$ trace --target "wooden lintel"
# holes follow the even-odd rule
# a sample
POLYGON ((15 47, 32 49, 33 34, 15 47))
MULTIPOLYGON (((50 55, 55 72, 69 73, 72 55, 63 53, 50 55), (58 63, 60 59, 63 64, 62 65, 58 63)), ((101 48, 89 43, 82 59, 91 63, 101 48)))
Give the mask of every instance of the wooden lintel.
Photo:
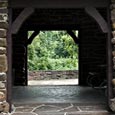
POLYGON ((73 30, 67 30, 67 32, 73 39, 76 44, 79 44, 79 40, 78 37, 74 34, 75 33, 71 31, 73 30))
POLYGON ((92 7, 86 7, 85 10, 87 14, 88 14, 95 19, 95 20, 99 25, 101 29, 104 33, 108 33, 109 29, 108 31, 108 25, 104 18, 103 18, 96 8, 92 7))
POLYGON ((104 7, 104 8, 108 6, 108 1, 110 0, 10 0, 9 2, 9 6, 12 8, 23 8, 27 7, 40 8, 83 8, 87 6, 100 7, 104 7))
POLYGON ((34 32, 30 37, 27 42, 27 45, 31 44, 33 40, 40 32, 39 30, 35 31, 34 32))
POLYGON ((34 12, 34 9, 32 8, 25 8, 19 15, 12 24, 11 30, 12 34, 16 34, 19 30, 24 21, 34 12))

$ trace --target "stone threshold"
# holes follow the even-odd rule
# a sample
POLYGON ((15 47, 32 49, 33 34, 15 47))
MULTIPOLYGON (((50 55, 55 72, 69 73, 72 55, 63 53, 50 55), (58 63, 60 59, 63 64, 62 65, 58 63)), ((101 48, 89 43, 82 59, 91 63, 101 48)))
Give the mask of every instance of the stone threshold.
POLYGON ((48 105, 47 108, 46 106, 47 110, 44 109, 45 107, 38 108, 36 106, 35 108, 27 107, 29 108, 21 106, 20 107, 16 107, 15 111, 14 111, 10 113, 0 113, 0 115, 115 115, 111 113, 106 110, 97 110, 99 109, 95 110, 97 109, 93 110, 88 110, 82 111, 84 110, 78 111, 76 107, 76 111, 74 107, 72 108, 71 106, 69 107, 62 108, 55 110, 55 108, 54 108, 51 110, 50 111, 51 107, 50 109, 48 105))
MULTIPOLYGON (((112 114, 108 112, 106 107, 104 106, 106 105, 92 105, 84 106, 80 106, 76 104, 69 103, 67 104, 63 104, 65 103, 61 104, 56 103, 54 104, 28 104, 30 105, 26 104, 16 104, 13 106, 13 110, 12 113, 6 114, 7 115, 112 115, 112 114)), ((0 115, 3 115, 2 112, 0 115)))

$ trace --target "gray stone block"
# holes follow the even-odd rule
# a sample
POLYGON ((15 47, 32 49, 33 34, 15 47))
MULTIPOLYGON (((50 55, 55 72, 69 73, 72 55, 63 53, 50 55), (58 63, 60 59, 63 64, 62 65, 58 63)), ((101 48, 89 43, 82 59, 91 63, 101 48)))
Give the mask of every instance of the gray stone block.
POLYGON ((114 38, 115 36, 115 31, 112 31, 112 34, 114 38))
POLYGON ((7 7, 8 6, 8 2, 6 1, 0 1, 0 7, 2 8, 3 7, 7 7))
POLYGON ((111 0, 112 3, 115 3, 115 0, 111 0))
POLYGON ((6 39, 4 38, 0 38, 0 47, 6 47, 7 43, 6 44, 6 39))
POLYGON ((0 29, 0 36, 1 38, 4 37, 2 38, 6 37, 6 33, 7 33, 6 29, 0 29))
POLYGON ((7 70, 7 59, 6 55, 0 55, 0 72, 6 72, 7 70))
POLYGON ((0 47, 0 54, 6 54, 6 48, 2 47, 0 47))
POLYGON ((6 21, 7 22, 8 21, 8 17, 7 13, 0 13, 0 21, 6 21))
POLYGON ((0 21, 0 28, 2 28, 7 29, 8 27, 8 23, 5 21, 0 21))
POLYGON ((2 72, 4 73, 0 73, 0 81, 5 81, 7 76, 6 73, 2 72))

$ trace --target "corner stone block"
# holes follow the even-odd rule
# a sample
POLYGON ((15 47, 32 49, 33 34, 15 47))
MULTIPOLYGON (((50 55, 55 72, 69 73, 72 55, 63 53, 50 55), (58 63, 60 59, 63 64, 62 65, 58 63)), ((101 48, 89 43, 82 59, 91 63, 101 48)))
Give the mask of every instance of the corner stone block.
POLYGON ((0 47, 6 47, 7 45, 6 38, 0 38, 0 47))
POLYGON ((115 57, 113 57, 113 61, 115 62, 115 57))
POLYGON ((0 82, 0 89, 5 89, 5 82, 4 84, 1 80, 0 82))
POLYGON ((115 0, 111 0, 112 3, 115 3, 115 0))
POLYGON ((3 21, 7 22, 8 18, 8 15, 5 13, 0 13, 0 20, 3 21))
POLYGON ((115 88, 115 79, 114 80, 113 78, 112 83, 115 88))
POLYGON ((115 51, 115 44, 113 44, 113 51, 115 51))
POLYGON ((115 3, 111 4, 110 9, 115 9, 115 4, 113 4, 115 3))
POLYGON ((115 31, 115 23, 114 24, 113 22, 112 27, 115 31))
POLYGON ((115 51, 112 52, 113 56, 114 58, 115 56, 115 51))
POLYGON ((0 55, 0 72, 6 72, 7 70, 7 59, 6 55, 0 55))
POLYGON ((111 18, 112 24, 115 23, 115 17, 113 18, 111 18))
POLYGON ((8 6, 8 2, 6 1, 0 1, 0 7, 7 7, 8 6))
POLYGON ((0 72, 0 81, 5 81, 7 77, 6 73, 2 72, 1 74, 0 72))
POLYGON ((0 92, 0 103, 2 100, 2 102, 6 100, 6 95, 2 92, 0 92))
POLYGON ((6 37, 6 33, 7 35, 6 29, 0 29, 0 38, 1 38, 4 37, 2 38, 6 37))
MULTIPOLYGON (((9 104, 6 102, 0 102, 0 112, 4 112, 5 113, 9 112, 9 104)), ((6 113, 5 115, 7 115, 6 113)))
POLYGON ((113 65, 113 69, 115 70, 115 65, 113 65))
POLYGON ((0 28, 2 28, 7 29, 8 27, 8 23, 5 21, 0 21, 0 28))
POLYGON ((115 38, 111 38, 113 39, 111 40, 112 44, 115 44, 115 38))
POLYGON ((111 104, 110 103, 110 108, 114 113, 115 111, 115 98, 114 98, 110 100, 111 104))
POLYGON ((114 19, 115 19, 115 9, 111 10, 111 18, 114 19))
POLYGON ((4 20, 3 14, 2 16, 0 13, 0 20, 4 20))
POLYGON ((6 54, 6 48, 2 47, 0 47, 0 54, 6 54))
POLYGON ((112 31, 112 34, 115 39, 115 31, 112 31))
POLYGON ((2 89, 0 89, 0 92, 3 92, 6 96, 7 92, 6 88, 2 89))

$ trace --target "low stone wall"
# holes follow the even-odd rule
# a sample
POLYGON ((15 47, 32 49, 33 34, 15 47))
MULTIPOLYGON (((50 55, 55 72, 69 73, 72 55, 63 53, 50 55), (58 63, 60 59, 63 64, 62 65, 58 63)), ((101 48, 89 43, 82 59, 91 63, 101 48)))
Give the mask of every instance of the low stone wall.
POLYGON ((78 78, 78 70, 70 70, 66 71, 29 71, 28 74, 28 79, 31 80, 43 80, 58 79, 74 79, 78 78))

